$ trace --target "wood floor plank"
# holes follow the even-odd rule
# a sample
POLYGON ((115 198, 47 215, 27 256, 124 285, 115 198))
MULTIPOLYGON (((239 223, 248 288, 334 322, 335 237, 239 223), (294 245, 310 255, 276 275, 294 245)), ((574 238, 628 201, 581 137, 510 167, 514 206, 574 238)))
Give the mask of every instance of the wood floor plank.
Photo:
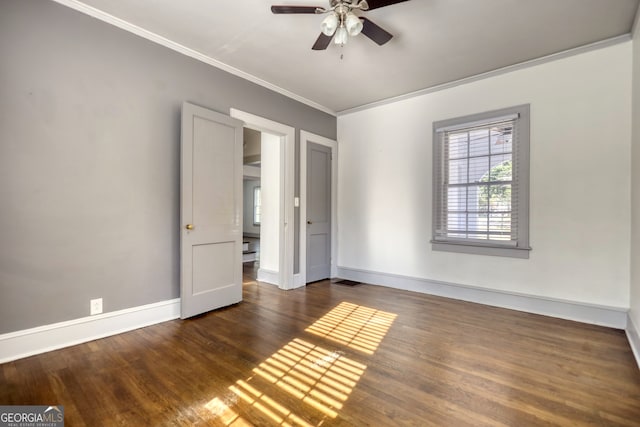
POLYGON ((365 284, 349 288, 324 280, 290 292, 254 280, 254 271, 244 270, 244 300, 239 304, 186 320, 175 320, 68 348, 0 365, 0 404, 64 404, 66 424, 70 426, 127 425, 190 426, 194 425, 411 426, 640 426, 640 374, 623 331, 365 284))

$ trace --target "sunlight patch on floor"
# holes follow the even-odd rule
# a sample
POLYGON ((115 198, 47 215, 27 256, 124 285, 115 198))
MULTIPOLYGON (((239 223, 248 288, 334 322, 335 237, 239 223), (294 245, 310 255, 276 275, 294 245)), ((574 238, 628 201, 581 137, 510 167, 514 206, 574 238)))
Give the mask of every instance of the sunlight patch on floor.
POLYGON ((341 408, 367 367, 346 357, 343 352, 331 351, 315 345, 301 339, 296 338, 254 369, 255 373, 318 410, 332 418, 337 417, 337 411, 341 408))
MULTIPOLYGON (((223 400, 217 397, 208 402, 204 407, 220 422, 227 426, 251 425, 231 407, 241 403, 259 411, 260 416, 274 425, 311 427, 323 424, 326 420, 336 418, 368 366, 345 356, 345 351, 338 349, 332 351, 300 338, 295 338, 254 368, 253 375, 245 380, 239 380, 229 387, 230 396, 223 400), (317 423, 313 424, 293 412, 262 390, 272 385, 315 410, 317 423)), ((397 315, 370 308, 343 302, 306 329, 310 333, 369 355, 373 354, 384 337, 397 315)))
POLYGON ((207 403, 204 407, 216 418, 226 426, 231 426, 252 425, 238 415, 238 413, 234 411, 224 402, 220 398, 216 397, 207 403))
POLYGON ((274 425, 313 427, 307 421, 295 414, 284 406, 277 402, 266 394, 249 384, 250 378, 246 381, 238 380, 235 385, 228 388, 246 403, 259 410, 264 415, 271 419, 274 425))
POLYGON ((386 334, 397 315, 387 312, 346 302, 342 302, 328 313, 311 325, 306 331, 344 345, 367 354, 372 355, 386 334))

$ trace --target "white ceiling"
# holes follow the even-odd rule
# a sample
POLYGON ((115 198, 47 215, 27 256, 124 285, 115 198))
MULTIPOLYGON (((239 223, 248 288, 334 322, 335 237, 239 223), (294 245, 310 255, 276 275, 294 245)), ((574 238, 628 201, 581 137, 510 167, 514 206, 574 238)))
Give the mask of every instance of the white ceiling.
POLYGON ((323 15, 272 15, 270 4, 328 6, 328 0, 137 0, 55 0, 128 29, 138 27, 157 40, 158 36, 199 53, 226 69, 237 69, 239 74, 287 93, 330 112, 340 112, 378 101, 429 88, 556 53, 629 34, 640 0, 415 0, 361 13, 396 36, 389 43, 380 47, 362 35, 353 38, 343 47, 331 44, 326 51, 312 51, 311 47, 318 36, 323 15))

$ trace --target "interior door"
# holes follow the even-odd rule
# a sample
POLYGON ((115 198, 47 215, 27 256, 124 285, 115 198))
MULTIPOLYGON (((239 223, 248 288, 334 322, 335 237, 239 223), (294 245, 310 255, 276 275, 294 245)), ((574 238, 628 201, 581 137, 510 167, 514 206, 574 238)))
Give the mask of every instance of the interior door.
POLYGON ((332 148, 309 142, 307 148, 307 225, 306 229, 307 235, 307 260, 306 279, 307 283, 329 278, 331 273, 331 152, 332 148))
POLYGON ((182 112, 181 158, 181 318, 186 318, 218 308, 240 302, 242 297, 242 121, 184 102, 182 112))

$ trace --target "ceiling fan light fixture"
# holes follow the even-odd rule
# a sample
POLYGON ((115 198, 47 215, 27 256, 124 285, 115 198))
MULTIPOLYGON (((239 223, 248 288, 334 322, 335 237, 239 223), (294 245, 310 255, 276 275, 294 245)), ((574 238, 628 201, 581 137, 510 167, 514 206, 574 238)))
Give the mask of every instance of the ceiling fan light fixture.
POLYGON ((321 24, 321 29, 323 34, 327 36, 332 36, 336 31, 338 27, 339 21, 338 17, 334 12, 325 17, 321 24))
POLYGON ((409 0, 324 0, 329 2, 329 7, 280 5, 271 5, 271 11, 275 14, 326 14, 321 23, 321 32, 311 49, 315 51, 327 50, 332 40, 338 45, 343 45, 348 42, 348 38, 362 34, 380 46, 384 45, 392 39, 393 35, 365 17, 360 15, 364 12, 408 1, 409 0))
POLYGON ((334 41, 335 44, 340 45, 344 45, 347 43, 348 39, 348 33, 347 29, 343 26, 340 26, 336 31, 334 41))
POLYGON ((346 30, 350 36, 356 36, 362 31, 363 25, 362 21, 353 13, 349 12, 346 16, 345 22, 346 30))

